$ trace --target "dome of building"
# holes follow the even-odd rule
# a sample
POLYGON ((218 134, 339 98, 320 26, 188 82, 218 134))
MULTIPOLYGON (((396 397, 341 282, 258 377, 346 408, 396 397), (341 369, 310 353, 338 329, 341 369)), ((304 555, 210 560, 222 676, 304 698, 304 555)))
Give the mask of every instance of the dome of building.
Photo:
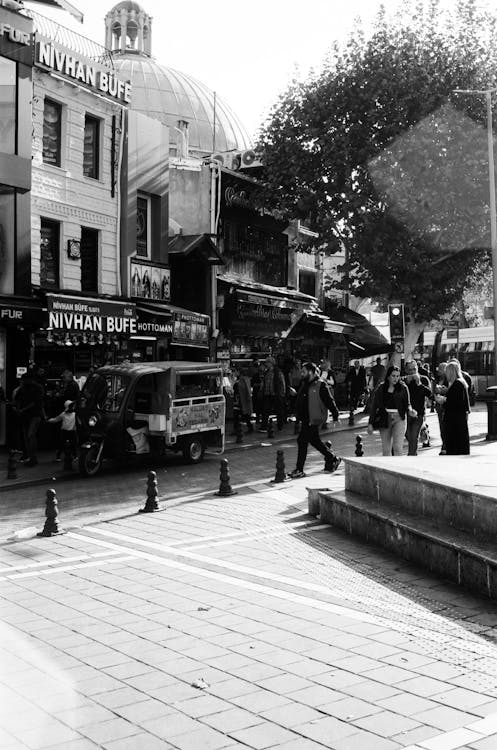
POLYGON ((240 121, 228 105, 204 84, 185 74, 160 64, 152 56, 152 18, 139 4, 130 0, 122 0, 106 14, 106 47, 112 50, 115 69, 120 78, 132 82, 131 108, 160 121, 169 127, 171 150, 175 152, 178 139, 182 137, 176 129, 180 120, 188 123, 189 145, 190 151, 199 155, 206 155, 218 151, 244 150, 252 147, 250 137, 240 121))
POLYGON ((131 108, 159 120, 170 127, 170 141, 173 146, 179 136, 175 129, 180 119, 189 123, 189 143, 191 151, 207 154, 217 151, 243 150, 251 148, 250 138, 240 121, 228 105, 206 86, 193 78, 174 69, 162 66, 152 59, 141 55, 131 54, 124 54, 115 57, 115 68, 120 78, 133 81, 131 108))

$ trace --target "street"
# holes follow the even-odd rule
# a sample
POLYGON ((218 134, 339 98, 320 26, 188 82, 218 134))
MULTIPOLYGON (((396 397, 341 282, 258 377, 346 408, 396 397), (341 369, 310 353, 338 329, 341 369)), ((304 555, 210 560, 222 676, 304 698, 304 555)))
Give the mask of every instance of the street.
MULTIPOLYGON (((1 545, 2 651, 0 745, 8 750, 168 749, 275 748, 282 750, 369 750, 473 748, 479 750, 495 748, 497 741, 497 609, 495 603, 478 598, 398 559, 319 523, 307 515, 306 487, 343 487, 343 469, 332 475, 321 474, 321 458, 310 452, 307 479, 271 486, 275 449, 254 448, 230 453, 233 483, 239 494, 217 499, 218 461, 209 460, 199 467, 171 466, 159 473, 159 490, 167 509, 160 514, 136 515, 145 498, 145 474, 112 472, 92 481, 78 479, 60 485, 60 522, 69 532, 50 539, 30 538, 1 545)), ((9 518, 3 528, 15 526, 15 503, 23 525, 42 524, 42 488, 28 488, 7 499, 9 518)), ((355 431, 339 433, 334 441, 341 452, 353 454, 355 431)), ((473 442, 481 441, 484 411, 472 414, 473 442)), ((376 436, 364 438, 365 452, 379 452, 376 436)), ((284 447, 289 468, 294 458, 293 439, 284 447)))

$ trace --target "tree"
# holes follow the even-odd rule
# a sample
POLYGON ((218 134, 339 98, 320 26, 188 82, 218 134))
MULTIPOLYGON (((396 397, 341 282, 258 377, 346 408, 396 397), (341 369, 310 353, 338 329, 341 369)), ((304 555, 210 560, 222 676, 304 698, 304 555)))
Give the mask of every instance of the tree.
POLYGON ((264 201, 308 222, 311 229, 319 232, 325 251, 333 253, 345 245, 348 257, 347 274, 353 294, 376 299, 381 303, 403 302, 409 310, 405 349, 409 354, 427 323, 448 311, 461 298, 482 253, 489 246, 488 169, 485 134, 485 97, 453 94, 455 89, 485 89, 495 83, 497 71, 497 51, 495 43, 496 17, 477 8, 475 0, 456 0, 448 8, 438 0, 414 3, 404 0, 398 13, 388 17, 382 8, 369 37, 358 27, 343 45, 334 44, 321 72, 304 81, 295 80, 277 102, 260 132, 259 146, 265 166, 264 201))

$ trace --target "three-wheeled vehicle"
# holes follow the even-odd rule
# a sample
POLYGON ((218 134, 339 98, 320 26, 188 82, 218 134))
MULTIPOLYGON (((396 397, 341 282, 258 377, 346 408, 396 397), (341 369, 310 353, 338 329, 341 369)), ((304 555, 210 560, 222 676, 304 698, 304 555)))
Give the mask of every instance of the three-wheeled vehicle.
POLYGON ((106 366, 96 372, 106 380, 107 388, 98 405, 84 402, 78 412, 80 429, 84 436, 79 455, 79 467, 82 474, 92 476, 98 473, 104 459, 129 461, 131 457, 143 454, 155 459, 164 456, 166 449, 181 453, 189 463, 199 463, 207 450, 221 454, 224 449, 225 419, 225 400, 222 387, 222 368, 216 364, 174 361, 135 363, 106 366))

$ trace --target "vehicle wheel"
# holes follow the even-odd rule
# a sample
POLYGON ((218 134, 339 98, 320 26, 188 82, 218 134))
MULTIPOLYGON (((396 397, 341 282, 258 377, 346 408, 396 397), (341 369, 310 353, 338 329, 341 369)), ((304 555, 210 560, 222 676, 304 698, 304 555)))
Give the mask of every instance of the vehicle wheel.
POLYGON ((82 475, 90 477, 96 475, 101 469, 103 461, 102 457, 98 458, 98 455, 100 446, 96 444, 88 448, 80 450, 79 461, 79 470, 82 475))
POLYGON ((191 438, 183 445, 182 450, 184 459, 189 463, 194 464, 200 463, 203 459, 205 448, 203 441, 199 438, 191 438))

